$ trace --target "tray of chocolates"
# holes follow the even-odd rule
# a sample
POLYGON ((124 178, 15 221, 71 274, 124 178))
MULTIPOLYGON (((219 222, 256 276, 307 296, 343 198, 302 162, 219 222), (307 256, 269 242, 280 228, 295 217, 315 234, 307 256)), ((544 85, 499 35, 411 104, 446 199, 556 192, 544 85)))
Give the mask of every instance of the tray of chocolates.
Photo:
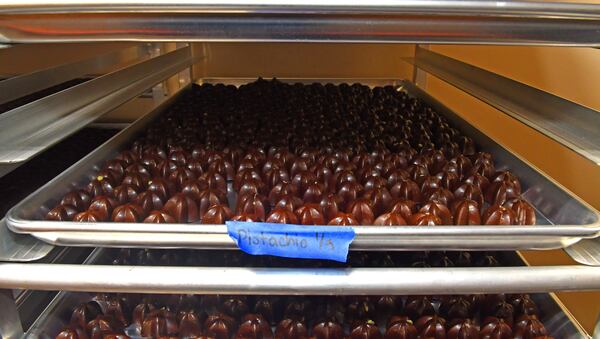
MULTIPOLYGON (((204 338, 228 339, 232 338, 331 339, 478 338, 585 338, 585 334, 576 324, 572 323, 550 294, 482 294, 460 295, 388 295, 358 296, 348 295, 296 296, 235 295, 117 294, 60 292, 28 331, 29 338, 204 338)), ((452 260, 466 260, 461 264, 498 265, 500 260, 504 264, 512 259, 490 253, 455 253, 447 255, 443 253, 413 253, 385 255, 371 252, 356 252, 354 263, 371 267, 393 265, 421 266, 425 264, 452 264, 452 260)), ((106 261, 117 265, 135 262, 139 265, 172 265, 189 264, 189 260, 203 260, 202 251, 145 250, 98 251, 91 256, 101 263, 106 261)), ((222 264, 258 267, 272 264, 260 259, 229 251, 228 256, 211 256, 222 264)), ((291 260, 285 262, 308 267, 320 267, 318 262, 291 260)))
POLYGON ((7 224, 13 232, 28 233, 53 244, 72 246, 232 249, 236 248, 224 225, 227 220, 306 225, 336 225, 353 227, 355 234, 350 250, 486 250, 551 249, 567 247, 583 238, 593 238, 600 234, 599 214, 593 208, 479 131, 411 83, 402 81, 400 86, 371 87, 359 84, 287 83, 260 79, 241 86, 218 84, 194 85, 179 96, 146 115, 17 205, 8 213, 7 224))

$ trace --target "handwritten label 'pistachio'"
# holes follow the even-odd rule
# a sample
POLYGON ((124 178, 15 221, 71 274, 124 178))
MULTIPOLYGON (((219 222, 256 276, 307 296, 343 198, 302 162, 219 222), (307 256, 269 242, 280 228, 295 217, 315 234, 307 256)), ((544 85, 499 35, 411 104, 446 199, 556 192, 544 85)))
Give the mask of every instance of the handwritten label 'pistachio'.
POLYGON ((309 226, 269 223, 247 222, 227 221, 226 223, 229 235, 241 250, 251 255, 269 255, 292 258, 317 259, 327 259, 346 263, 349 246, 355 235, 353 228, 341 226, 309 226))

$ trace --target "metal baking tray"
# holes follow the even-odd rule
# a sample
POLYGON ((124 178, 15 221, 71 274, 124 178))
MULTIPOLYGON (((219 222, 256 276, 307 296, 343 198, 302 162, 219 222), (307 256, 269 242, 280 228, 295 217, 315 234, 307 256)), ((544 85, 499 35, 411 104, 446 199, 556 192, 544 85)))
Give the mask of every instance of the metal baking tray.
MULTIPOLYGON (((421 98, 440 113, 448 118, 455 127, 474 139, 479 149, 493 154, 498 169, 510 169, 519 176, 523 187, 523 196, 536 207, 538 226, 441 226, 429 227, 407 226, 354 226, 356 236, 351 245, 351 250, 494 250, 553 249, 568 247, 584 238, 594 238, 600 236, 600 216, 597 211, 534 167, 479 131, 432 97, 409 82, 377 79, 368 79, 362 82, 369 85, 392 84, 412 96, 421 98)), ((167 248, 236 249, 235 243, 228 237, 226 225, 114 223, 82 223, 47 221, 42 220, 46 212, 57 203, 57 199, 77 187, 81 187, 91 179, 105 161, 117 155, 119 151, 125 148, 159 115, 174 101, 170 100, 141 118, 90 154, 28 197, 8 212, 6 220, 9 228, 16 233, 28 233, 51 244, 67 246, 167 248)), ((240 83, 239 79, 205 79, 206 82, 240 83)), ((309 80, 303 78, 303 82, 337 82, 331 79, 309 80)), ((352 81, 361 82, 361 79, 340 79, 339 81, 352 81)))
MULTIPOLYGON (((84 292, 70 292, 64 291, 58 293, 54 299, 45 308, 34 323, 26 332, 24 338, 49 339, 53 338, 68 324, 72 310, 78 305, 93 299, 94 293, 84 292)), ((541 311, 540 319, 553 337, 558 338, 582 339, 590 337, 553 293, 536 293, 530 295, 541 311)), ((88 258, 84 264, 94 265, 109 262, 111 257, 107 249, 96 249, 88 258)), ((524 266, 524 262, 518 254, 513 252, 506 252, 498 258, 503 265, 524 266)), ((334 294, 340 290, 332 289, 330 294, 334 294)), ((295 293, 299 295, 303 293, 295 293)))

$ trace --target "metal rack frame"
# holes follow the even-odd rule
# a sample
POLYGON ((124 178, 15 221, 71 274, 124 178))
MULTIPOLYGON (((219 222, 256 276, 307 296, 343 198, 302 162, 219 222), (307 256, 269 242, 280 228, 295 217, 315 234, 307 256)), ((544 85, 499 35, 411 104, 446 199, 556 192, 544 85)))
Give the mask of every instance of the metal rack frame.
MULTIPOLYGON (((396 1, 391 0, 357 1, 350 4, 340 0, 313 1, 255 0, 246 1, 224 0, 219 2, 208 0, 169 1, 151 0, 104 1, 100 0, 0 0, 0 48, 20 43, 106 41, 211 41, 428 43, 567 46, 600 47, 600 5, 566 3, 504 2, 470 0, 396 1)), ((580 266, 543 267, 362 269, 332 270, 211 268, 170 267, 120 267, 50 264, 6 264, 0 264, 0 287, 125 292, 181 293, 358 294, 402 293, 545 292, 563 290, 600 290, 600 268, 580 266)), ((0 126, 18 127, 8 133, 0 132, 0 175, 9 171, 41 150, 170 76, 193 65, 194 61, 188 46, 178 50, 74 87, 66 92, 86 94, 80 102, 65 105, 67 96, 60 93, 18 108, 12 113, 0 116, 0 126), (51 114, 26 128, 21 128, 36 121, 32 116, 48 105, 55 107, 51 114)), ((446 69, 451 62, 419 49, 412 62, 418 67, 447 81, 564 144, 592 161, 599 163, 600 141, 589 126, 597 126, 596 112, 493 74, 485 74, 468 65, 453 64, 453 73, 446 69), (509 98, 488 94, 501 88, 481 79, 492 79, 514 93, 525 91, 528 95, 509 98), (544 110, 531 110, 526 100, 544 100, 544 110), (569 118, 550 109, 557 104, 572 113, 569 118), (560 126, 548 124, 548 118, 561 120, 560 126)), ((87 60, 0 83, 0 88, 14 88, 14 94, 0 97, 4 101, 75 76, 92 64, 87 60), (47 79, 42 85, 28 88, 22 84, 47 79)), ((1 258, 34 260, 47 249, 26 235, 18 241, 13 236, 4 238, 1 247, 18 254, 1 258)), ((576 261, 589 265, 600 265, 600 239, 580 240, 566 250, 576 261)), ((3 307, 9 299, 4 291, 1 297, 3 307)), ((0 321, 0 334, 5 336, 7 330, 0 321)))

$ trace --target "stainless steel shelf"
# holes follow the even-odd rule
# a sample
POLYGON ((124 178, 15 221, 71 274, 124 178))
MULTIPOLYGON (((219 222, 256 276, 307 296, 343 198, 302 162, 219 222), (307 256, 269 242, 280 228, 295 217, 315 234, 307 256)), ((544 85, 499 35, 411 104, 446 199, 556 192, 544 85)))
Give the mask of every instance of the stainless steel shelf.
POLYGON ((448 43, 585 46, 600 46, 600 6, 587 4, 508 1, 475 1, 445 0, 423 1, 364 0, 354 1, 327 0, 323 1, 278 0, 262 1, 221 1, 199 0, 177 1, 143 1, 139 0, 119 1, 89 1, 5 0, 0 3, 0 43, 19 43, 128 40, 133 41, 291 41, 360 42, 448 43))
POLYGON ((159 82, 193 64, 190 47, 188 46, 116 71, 22 106, 0 115, 0 175, 7 173, 43 150, 85 126, 102 115, 126 102, 159 82))
POLYGON ((483 101, 576 152, 600 166, 600 112, 591 109, 516 81, 422 48, 417 48, 414 58, 405 59, 419 68, 441 79, 475 97, 483 101))
POLYGON ((290 295, 384 295, 498 293, 526 293, 560 291, 591 290, 600 289, 600 268, 582 266, 463 268, 368 268, 334 269, 201 267, 129 266, 39 264, 12 264, 0 264, 0 288, 17 288, 22 289, 112 292, 203 294, 257 294, 290 295))

